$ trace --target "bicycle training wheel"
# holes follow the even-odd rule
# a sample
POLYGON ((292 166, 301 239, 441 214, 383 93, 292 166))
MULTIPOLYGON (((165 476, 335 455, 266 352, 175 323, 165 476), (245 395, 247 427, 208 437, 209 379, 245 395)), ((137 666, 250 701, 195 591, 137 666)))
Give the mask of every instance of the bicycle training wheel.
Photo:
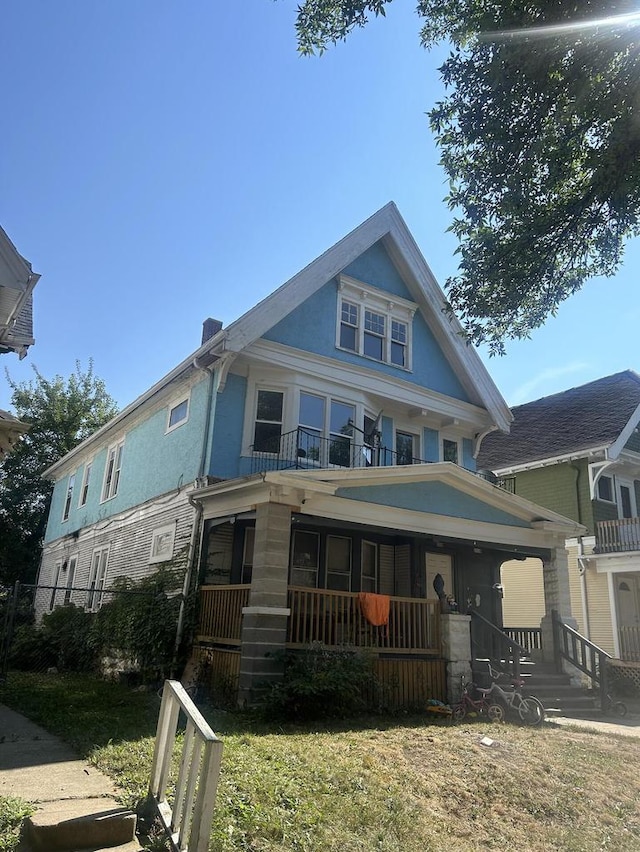
POLYGON ((505 711, 503 705, 496 703, 492 703, 494 704, 490 704, 487 710, 487 714, 490 721, 495 722, 500 722, 504 721, 505 715, 505 711))
POLYGON ((545 715, 544 707, 540 701, 533 696, 526 696, 522 698, 522 702, 518 710, 520 719, 524 725, 531 726, 535 726, 539 725, 544 721, 545 715))

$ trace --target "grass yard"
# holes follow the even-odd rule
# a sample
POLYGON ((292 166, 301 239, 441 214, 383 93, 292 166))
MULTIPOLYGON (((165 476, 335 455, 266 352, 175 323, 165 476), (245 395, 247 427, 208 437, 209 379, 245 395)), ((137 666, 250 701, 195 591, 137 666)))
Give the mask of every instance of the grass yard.
MULTIPOLYGON (((205 711, 208 721, 224 742, 223 765, 210 849, 219 852, 425 852, 491 849, 554 850, 589 852, 605 849, 634 852, 640 849, 640 741, 549 725, 537 729, 479 723, 451 724, 427 717, 373 717, 339 725, 270 727, 241 715, 205 711), (484 735, 496 741, 492 748, 479 744, 484 735)), ((12 674, 0 694, 0 700, 74 744, 80 753, 118 782, 124 803, 132 807, 146 792, 159 700, 156 696, 77 676, 12 674)), ((12 848, 3 844, 0 822, 0 850, 12 848)))

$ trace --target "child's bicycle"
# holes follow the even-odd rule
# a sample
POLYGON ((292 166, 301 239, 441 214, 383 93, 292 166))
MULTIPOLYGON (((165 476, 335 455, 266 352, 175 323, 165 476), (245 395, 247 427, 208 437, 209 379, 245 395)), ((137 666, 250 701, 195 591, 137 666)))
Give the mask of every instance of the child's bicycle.
POLYGON ((498 708, 493 710, 493 719, 501 721, 510 713, 518 718, 526 726, 536 726, 541 725, 545 718, 545 709, 539 699, 532 695, 522 695, 522 688, 526 682, 519 678, 512 678, 510 686, 502 687, 497 682, 498 678, 505 676, 503 672, 495 669, 489 663, 489 673, 492 679, 491 687, 479 690, 485 700, 491 703, 493 707, 498 708))
POLYGON ((451 720, 457 722, 464 720, 467 716, 478 715, 485 716, 492 721, 498 721, 505 717, 501 707, 494 702, 488 699, 486 693, 489 691, 478 688, 474 683, 468 683, 464 686, 460 702, 452 707, 451 720))
POLYGON ((628 711, 627 706, 624 702, 615 698, 612 694, 607 694, 604 700, 602 710, 607 715, 614 715, 621 718, 626 716, 628 711))

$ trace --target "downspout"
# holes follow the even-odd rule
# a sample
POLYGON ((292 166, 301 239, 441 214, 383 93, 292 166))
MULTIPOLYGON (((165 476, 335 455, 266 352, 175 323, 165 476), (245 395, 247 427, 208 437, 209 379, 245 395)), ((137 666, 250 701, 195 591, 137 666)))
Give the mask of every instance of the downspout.
MULTIPOLYGON (((171 672, 173 678, 176 668, 179 649, 183 638, 186 607, 186 602, 191 589, 196 559, 199 551, 198 542, 200 538, 200 531, 203 506, 189 494, 188 499, 194 510, 194 517, 187 558, 185 574, 181 596, 180 605, 177 623, 171 672)), ((215 368, 199 365, 194 358, 193 366, 209 374, 206 403, 206 412, 201 452, 198 470, 197 481, 201 480, 204 474, 211 421, 211 417, 215 380, 215 368)))

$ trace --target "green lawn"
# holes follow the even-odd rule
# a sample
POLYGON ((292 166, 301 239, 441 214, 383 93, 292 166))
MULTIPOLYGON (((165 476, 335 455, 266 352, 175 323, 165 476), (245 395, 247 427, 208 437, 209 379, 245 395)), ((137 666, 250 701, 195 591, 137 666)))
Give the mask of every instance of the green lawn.
MULTIPOLYGON (((539 729, 471 722, 455 726, 427 717, 368 718, 342 724, 269 727, 240 715, 204 711, 225 747, 211 846, 215 852, 339 852, 415 852, 493 849, 592 851, 605 849, 634 852, 640 849, 639 767, 640 741, 547 725, 539 729), (479 743, 485 735, 496 741, 491 748, 479 743)), ((77 676, 12 674, 0 695, 0 699, 74 744, 80 753, 113 777, 121 787, 123 802, 133 806, 146 792, 159 700, 156 696, 77 676)))

